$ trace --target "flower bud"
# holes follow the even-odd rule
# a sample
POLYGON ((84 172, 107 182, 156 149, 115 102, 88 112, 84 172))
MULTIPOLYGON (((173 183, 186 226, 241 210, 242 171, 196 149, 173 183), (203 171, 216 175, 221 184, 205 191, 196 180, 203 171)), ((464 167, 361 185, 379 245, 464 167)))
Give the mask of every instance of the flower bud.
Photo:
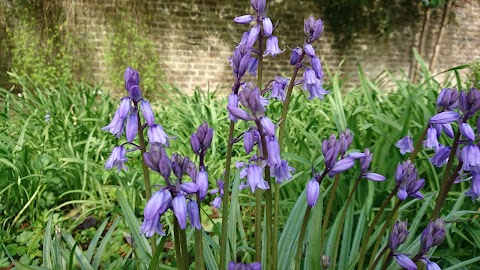
POLYGON ((306 54, 311 57, 316 57, 316 55, 314 49, 312 45, 307 43, 307 44, 304 45, 304 49, 306 54))
POLYGON ((191 147, 194 153, 199 154, 201 149, 201 145, 198 137, 196 133, 193 133, 190 139, 190 141, 191 147))
POLYGON ((445 111, 447 112, 442 112, 437 114, 430 118, 430 123, 435 124, 445 124, 450 123, 457 120, 460 116, 457 112, 451 111, 445 111))
POLYGON ((293 65, 297 65, 302 60, 301 57, 302 53, 302 49, 299 47, 294 48, 296 49, 292 49, 292 53, 290 59, 290 64, 293 65))
POLYGON ((248 154, 252 151, 254 144, 254 138, 253 131, 250 129, 244 133, 244 148, 246 153, 248 154))
POLYGON ((188 213, 188 215, 191 225, 198 230, 201 230, 201 225, 199 208, 197 202, 195 201, 189 201, 187 205, 188 213))
POLYGON ((186 221, 187 213, 186 200, 184 196, 182 195, 177 195, 173 200, 172 204, 174 213, 178 221, 180 227, 183 231, 186 227, 186 221))
POLYGON ((320 190, 318 181, 314 178, 307 183, 307 201, 309 206, 312 207, 315 205, 320 193, 320 190))
POLYGON ((253 22, 254 17, 252 15, 248 14, 249 15, 238 16, 234 18, 234 22, 238 24, 249 24, 252 20, 253 22))
POLYGON ((208 189, 208 183, 209 185, 208 178, 208 174, 206 171, 202 170, 197 174, 196 179, 195 181, 198 186, 198 192, 200 200, 202 200, 206 197, 208 189))
POLYGON ((273 136, 275 136, 275 131, 276 127, 275 126, 269 118, 264 116, 260 118, 260 122, 264 131, 266 135, 273 136))
POLYGON ((263 25, 263 35, 266 36, 271 36, 273 31, 273 25, 271 19, 267 17, 266 17, 262 19, 263 25))
POLYGON ((199 189, 198 185, 196 183, 192 182, 185 182, 181 184, 181 188, 185 193, 190 194, 196 193, 199 189))
POLYGON ((127 141, 131 143, 135 138, 137 134, 138 130, 138 126, 137 111, 133 112, 127 117, 126 130, 126 137, 127 141))
POLYGON ((141 110, 144 118, 147 123, 150 127, 154 125, 154 114, 151 107, 150 103, 147 101, 143 100, 140 104, 141 110))

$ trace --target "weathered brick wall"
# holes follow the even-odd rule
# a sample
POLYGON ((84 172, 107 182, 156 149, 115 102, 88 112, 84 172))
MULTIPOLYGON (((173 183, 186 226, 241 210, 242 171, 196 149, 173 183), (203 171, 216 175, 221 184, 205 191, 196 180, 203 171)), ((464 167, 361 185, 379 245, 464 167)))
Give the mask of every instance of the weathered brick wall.
MULTIPOLYGON (((145 36, 154 42, 160 61, 160 66, 164 73, 164 82, 176 85, 182 90, 189 91, 199 86, 203 89, 229 88, 233 79, 231 69, 227 60, 243 33, 249 27, 244 25, 235 25, 232 20, 235 16, 250 13, 249 1, 226 0, 222 1, 210 0, 137 0, 133 1, 121 0, 65 0, 68 10, 67 19, 74 32, 93 48, 91 54, 92 66, 92 74, 85 76, 97 82, 106 80, 106 87, 109 87, 108 69, 105 57, 109 42, 109 33, 115 30, 114 19, 119 10, 128 11, 124 16, 129 16, 146 25, 145 36)), ((375 33, 359 33, 348 50, 334 46, 334 35, 330 27, 326 23, 323 37, 315 44, 316 50, 322 61, 332 67, 336 67, 342 59, 347 58, 342 71, 356 77, 357 63, 361 63, 367 76, 374 77, 386 69, 398 74, 400 70, 408 72, 411 62, 412 47, 418 42, 422 17, 418 21, 396 31, 380 42, 375 33)), ((441 71, 451 67, 468 63, 480 57, 480 20, 477 15, 480 11, 480 1, 470 0, 456 0, 452 9, 456 19, 447 26, 434 72, 441 71)), ((288 62, 290 54, 289 48, 293 48, 304 43, 303 20, 311 15, 317 18, 322 16, 321 6, 313 0, 296 1, 292 0, 271 0, 269 16, 274 22, 279 21, 275 34, 279 37, 280 47, 287 49, 283 55, 265 59, 268 70, 265 75, 266 82, 278 74, 288 76, 291 72, 288 62)), ((433 50, 430 41, 436 37, 441 14, 432 17, 432 23, 427 34, 428 45, 423 56, 428 60, 433 50)))

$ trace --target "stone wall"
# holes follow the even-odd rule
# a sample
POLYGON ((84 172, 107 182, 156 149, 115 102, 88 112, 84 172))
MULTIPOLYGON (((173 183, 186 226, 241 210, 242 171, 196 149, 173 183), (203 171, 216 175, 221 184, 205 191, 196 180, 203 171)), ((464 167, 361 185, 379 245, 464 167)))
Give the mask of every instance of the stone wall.
MULTIPOLYGON (((235 16, 250 13, 249 1, 226 0, 222 1, 210 0, 133 0, 65 0, 66 18, 71 31, 92 49, 90 53, 91 73, 84 76, 96 82, 105 81, 105 87, 112 88, 111 78, 107 74, 112 71, 106 58, 109 47, 110 34, 117 31, 116 22, 123 19, 132 19, 142 26, 142 35, 153 42, 158 58, 151 61, 159 61, 163 82, 176 85, 182 90, 189 91, 198 86, 204 89, 230 88, 233 78, 228 59, 237 43, 248 26, 234 24, 232 20, 235 16)), ((334 44, 334 36, 330 26, 326 23, 324 33, 321 39, 315 43, 316 51, 324 63, 335 69, 342 60, 346 59, 342 71, 355 77, 358 63, 362 64, 364 70, 369 77, 374 77, 386 69, 398 75, 400 71, 408 72, 411 63, 412 47, 418 42, 422 17, 417 21, 397 30, 380 41, 376 33, 359 33, 348 48, 340 48, 334 44)), ((477 15, 480 11, 480 1, 470 0, 456 0, 452 8, 456 18, 447 26, 434 72, 468 63, 480 57, 480 20, 477 15)), ((275 34, 279 37, 280 47, 286 49, 283 55, 265 59, 268 70, 265 75, 266 82, 278 74, 288 76, 291 72, 288 62, 290 53, 288 48, 293 48, 303 43, 303 20, 309 16, 322 17, 321 5, 314 0, 271 0, 269 16, 273 22, 279 21, 275 34)), ((432 16, 432 25, 427 34, 428 43, 423 57, 428 60, 433 50, 431 44, 438 31, 440 15, 432 16)), ((0 69, 3 74, 8 67, 4 65, 0 69)), ((161 80, 159 75, 153 80, 161 80)))

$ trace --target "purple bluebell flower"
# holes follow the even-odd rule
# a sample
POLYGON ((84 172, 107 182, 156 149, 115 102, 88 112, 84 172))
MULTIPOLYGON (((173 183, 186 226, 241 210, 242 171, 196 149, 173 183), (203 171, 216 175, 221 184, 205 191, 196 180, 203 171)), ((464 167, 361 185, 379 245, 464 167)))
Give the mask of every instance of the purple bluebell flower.
POLYGON ((480 111, 480 91, 479 91, 475 88, 471 88, 468 94, 464 91, 461 92, 459 98, 459 106, 464 115, 465 118, 468 119, 472 117, 479 109, 480 111))
POLYGON ((285 101, 286 95, 286 87, 288 83, 289 79, 277 76, 276 75, 275 79, 272 84, 271 94, 271 98, 275 98, 278 100, 280 100, 285 101))
POLYGON ((161 156, 158 167, 159 167, 159 172, 162 177, 168 182, 172 171, 172 163, 171 161, 166 154, 161 156))
MULTIPOLYGON (((228 101, 228 107, 237 108, 238 108, 238 97, 235 93, 231 93, 229 96, 228 101)), ((229 114, 229 119, 232 121, 237 122, 235 121, 239 120, 230 113, 229 114)))
POLYGON ((117 136, 115 137, 118 138, 123 134, 124 129, 124 125, 125 119, 120 117, 119 115, 120 115, 118 111, 114 114, 114 116, 110 124, 102 128, 102 130, 108 131, 112 134, 117 136))
POLYGON ((429 260, 424 257, 422 257, 421 260, 426 266, 426 270, 441 270, 441 268, 434 262, 429 260))
POLYGON ((325 159, 325 166, 327 169, 331 169, 334 166, 338 156, 339 151, 339 147, 333 147, 329 149, 328 149, 327 153, 324 155, 325 159))
POLYGON ((313 180, 308 181, 306 189, 307 189, 307 201, 309 206, 312 207, 315 205, 320 193, 320 190, 318 180, 317 182, 316 178, 311 179, 313 180))
POLYGON ((473 169, 470 167, 476 167, 480 166, 480 150, 478 146, 474 144, 470 143, 463 147, 461 151, 461 161, 463 162, 462 169, 464 171, 469 171, 473 169))
POLYGON ((146 204, 144 211, 144 215, 145 219, 151 219, 155 217, 157 215, 161 215, 167 211, 171 204, 172 200, 172 199, 171 195, 169 191, 165 189, 161 189, 153 194, 146 204))
POLYGON ((149 143, 151 144, 155 143, 159 143, 168 147, 170 143, 168 135, 164 131, 162 126, 158 124, 154 124, 154 125, 148 128, 147 134, 149 139, 149 143))
POLYGON ((123 168, 126 172, 128 169, 124 163, 128 160, 126 156, 126 149, 122 146, 117 146, 112 149, 112 152, 110 156, 107 160, 105 164, 105 168, 108 169, 112 169, 110 168, 116 167, 118 173, 123 168))
POLYGON ((475 140, 475 134, 473 130, 469 124, 467 123, 461 123, 460 126, 460 131, 463 136, 468 140, 471 142, 475 140))
POLYGON ((212 202, 212 204, 211 202, 212 207, 217 208, 217 209, 221 207, 222 199, 224 194, 223 190, 224 186, 224 182, 220 179, 218 179, 217 182, 217 188, 210 191, 211 194, 218 194, 212 202))
POLYGON ((140 102, 140 107, 144 118, 147 123, 150 127, 154 125, 154 114, 151 107, 150 103, 148 101, 142 100, 141 104, 140 102))
POLYGON ((351 144, 353 140, 353 135, 352 135, 350 130, 349 129, 345 129, 347 130, 341 132, 339 136, 338 142, 339 144, 339 153, 342 157, 345 154, 348 148, 351 144))
POLYGON ((192 134, 192 138, 196 137, 194 143, 197 144, 197 139, 198 141, 198 145, 195 145, 195 149, 192 140, 191 142, 193 151, 198 155, 203 154, 204 156, 205 151, 210 147, 213 136, 214 130, 208 126, 207 122, 203 122, 199 127, 196 132, 196 133, 192 134), (199 146, 199 149, 196 148, 199 146), (200 150, 202 150, 201 154, 200 150))
POLYGON ((150 146, 150 151, 143 154, 146 165, 156 172, 160 172, 159 169, 159 163, 162 156, 162 155, 166 155, 164 150, 160 143, 155 143, 150 146))
POLYGON ((184 196, 180 194, 179 194, 173 199, 172 204, 173 210, 176 217, 178 221, 180 227, 183 231, 186 227, 187 209, 186 203, 186 200, 184 196))
POLYGON ((473 171, 472 173, 471 186, 469 190, 465 193, 467 196, 471 197, 471 199, 475 201, 476 200, 479 198, 480 198, 480 172, 473 171))
POLYGON ((442 167, 448 160, 451 149, 451 147, 440 145, 438 146, 440 147, 435 148, 435 154, 430 159, 431 164, 437 167, 442 167))
POLYGON ((439 145, 438 139, 437 130, 435 127, 431 127, 427 129, 426 140, 424 141, 424 145, 426 148, 433 149, 437 148, 439 145))
POLYGON ((140 234, 145 234, 145 236, 150 238, 151 237, 156 233, 162 236, 163 236, 167 235, 163 229, 163 224, 160 223, 160 215, 156 214, 153 218, 149 219, 145 219, 140 228, 140 234))
POLYGON ((399 245, 404 243, 409 233, 407 229, 408 225, 406 221, 396 221, 396 222, 389 237, 389 241, 388 244, 389 248, 393 251, 395 251, 398 246, 399 245))
POLYGON ((198 192, 200 200, 202 200, 206 197, 208 189, 208 174, 206 171, 202 170, 199 172, 198 173, 195 181, 198 186, 198 192))
POLYGON ((252 121, 255 119, 247 113, 245 110, 235 107, 227 106, 227 110, 229 111, 229 115, 235 117, 233 118, 240 119, 246 121, 252 121))
POLYGON ((407 135, 398 141, 395 145, 396 147, 400 149, 400 152, 402 155, 406 153, 411 153, 414 149, 413 145, 413 141, 411 137, 407 135))
POLYGON ((317 78, 314 70, 309 68, 306 68, 303 75, 304 83, 304 89, 307 89, 309 85, 315 85, 320 84, 320 82, 317 78))
POLYGON ((244 134, 244 147, 246 154, 249 154, 252 150, 255 143, 254 138, 254 130, 250 129, 248 129, 244 134))
MULTIPOLYGON (((448 137, 449 137, 453 139, 454 137, 454 133, 452 127, 450 123, 446 123, 448 124, 442 124, 442 129, 448 137)), ((438 133, 437 135, 442 135, 438 133)))
POLYGON ((263 55, 264 56, 271 55, 272 57, 281 53, 285 51, 280 49, 278 43, 278 39, 277 37, 272 35, 267 40, 266 45, 266 49, 263 55))
POLYGON ((121 103, 117 111, 119 117, 125 119, 128 115, 131 110, 132 106, 131 105, 131 99, 127 97, 126 97, 121 100, 121 103))
POLYGON ((137 134, 138 130, 138 118, 136 110, 135 112, 133 112, 127 117, 126 126, 126 137, 127 141, 131 143, 135 138, 137 134))
POLYGON ((328 174, 331 177, 336 174, 339 173, 343 172, 353 167, 354 165, 354 160, 350 158, 345 158, 336 162, 332 168, 330 170, 328 174))
POLYGON ((276 137, 272 136, 266 135, 266 142, 268 154, 268 158, 267 163, 270 167, 273 167, 277 165, 281 165, 282 159, 281 161, 280 153, 280 149, 278 141, 276 137))
POLYGON ((437 106, 437 111, 441 112, 442 111, 451 111, 457 108, 458 104, 458 96, 459 96, 458 92, 456 88, 450 89, 452 88, 444 88, 440 93, 437 99, 436 108, 437 106))
POLYGON ((199 187, 196 183, 192 182, 182 182, 180 186, 182 191, 188 194, 193 194, 199 191, 199 187))
POLYGON ((323 83, 319 83, 317 84, 307 85, 307 87, 305 90, 309 91, 309 95, 310 93, 308 100, 312 100, 315 98, 319 98, 320 100, 324 100, 324 95, 329 94, 330 92, 323 89, 323 83))
POLYGON ((360 160, 361 167, 361 171, 362 173, 366 173, 367 172, 370 165, 372 161, 373 157, 373 153, 370 152, 368 148, 367 147, 364 151, 365 157, 360 160))
POLYGON ((127 68, 124 73, 125 89, 129 92, 130 92, 132 87, 137 86, 139 85, 140 81, 140 77, 138 71, 131 68, 132 67, 127 67, 127 68))
POLYGON ((369 173, 365 173, 364 177, 368 180, 378 182, 383 182, 386 178, 386 177, 380 174, 376 173, 368 172, 369 173))
POLYGON ((457 120, 460 116, 457 112, 451 111, 444 111, 446 112, 442 112, 435 115, 430 118, 430 123, 435 124, 445 124, 450 123, 457 120))
POLYGON ((321 63, 319 58, 317 57, 311 57, 310 60, 311 65, 313 69, 315 72, 316 77, 319 79, 323 79, 323 73, 321 63))
POLYGON ((420 251, 422 254, 426 254, 431 247, 437 246, 442 243, 445 238, 445 223, 443 219, 439 218, 432 222, 432 220, 423 231, 421 235, 421 238, 420 251))
MULTIPOLYGON (((257 262, 252 263, 248 264, 240 263, 236 263, 232 261, 228 265, 228 270, 261 270, 261 263, 257 262)), ((251 0, 253 1, 255 0, 251 0)))
POLYGON ((238 24, 248 24, 253 21, 254 17, 251 15, 250 14, 246 15, 238 16, 234 18, 234 22, 238 24))
POLYGON ((405 200, 408 196, 415 198, 420 199, 424 198, 420 190, 425 184, 425 179, 418 179, 418 172, 414 165, 409 159, 401 164, 398 164, 397 169, 396 167, 395 177, 398 189, 397 195, 400 200, 405 200))
POLYGON ((264 131, 265 134, 271 136, 275 136, 275 131, 276 127, 268 117, 264 116, 260 118, 260 122, 264 131))
POLYGON ((323 22, 319 19, 317 20, 316 21, 312 15, 309 19, 305 20, 304 25, 304 33, 307 35, 308 39, 308 43, 311 43, 319 38, 322 33, 323 29, 323 22))
POLYGON ((188 202, 187 207, 188 217, 190 221, 192 227, 193 227, 198 230, 201 230, 201 225, 199 208, 197 202, 192 200, 188 202))
POLYGON ((316 57, 315 51, 312 45, 308 43, 304 45, 304 50, 307 55, 313 58, 314 57, 316 57))
MULTIPOLYGON (((229 59, 231 65, 234 73, 234 75, 237 80, 243 77, 247 71, 250 59, 250 49, 247 48, 245 43, 245 45, 239 45, 235 50, 232 57, 230 58, 229 59)), ((248 43, 248 40, 244 41, 248 43)))
POLYGON ((276 184, 277 183, 282 183, 286 180, 288 180, 292 178, 291 172, 295 172, 295 170, 293 167, 289 166, 287 161, 282 159, 281 163, 271 168, 271 173, 273 177, 275 177, 276 184))
POLYGON ((395 256, 394 254, 397 264, 398 262, 398 265, 407 270, 417 270, 417 267, 415 263, 409 258, 406 255, 402 254, 396 254, 395 256))
POLYGON ((292 65, 296 65, 300 63, 302 59, 301 58, 303 52, 302 48, 298 47, 297 47, 293 49, 292 48, 292 53, 290 59, 290 64, 292 65))
POLYGON ((270 188, 267 182, 263 179, 262 172, 262 168, 255 164, 248 164, 240 173, 240 177, 243 178, 247 178, 248 185, 251 189, 252 193, 254 192, 256 188, 261 188, 259 189, 265 190, 270 188))
POLYGON ((246 44, 247 47, 250 48, 254 45, 257 39, 260 32, 260 27, 258 24, 250 29, 246 44))
POLYGON ((273 25, 271 19, 267 17, 266 17, 262 19, 263 27, 263 35, 266 36, 271 36, 273 31, 273 25))
POLYGON ((131 87, 129 91, 129 96, 131 100, 136 102, 140 100, 142 97, 141 91, 139 86, 135 85, 131 87))
POLYGON ((250 0, 252 8, 258 13, 256 14, 262 15, 264 13, 266 5, 266 0, 250 0))
POLYGON ((251 57, 249 60, 248 66, 247 68, 247 72, 253 76, 257 76, 258 64, 258 59, 254 57, 251 57))

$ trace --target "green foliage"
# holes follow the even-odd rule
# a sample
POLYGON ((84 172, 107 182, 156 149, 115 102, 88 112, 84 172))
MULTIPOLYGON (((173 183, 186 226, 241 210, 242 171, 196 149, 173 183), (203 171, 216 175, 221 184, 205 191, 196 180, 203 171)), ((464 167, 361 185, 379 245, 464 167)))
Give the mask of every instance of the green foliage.
POLYGON ((119 93, 124 89, 124 79, 118 74, 123 74, 125 67, 130 66, 138 71, 141 75, 141 82, 143 94, 148 97, 162 97, 159 91, 160 87, 159 83, 164 75, 160 67, 158 55, 155 48, 155 44, 149 39, 148 34, 145 29, 149 29, 145 23, 137 23, 132 16, 128 16, 127 12, 119 12, 114 19, 111 28, 113 30, 109 32, 109 42, 107 51, 105 56, 107 61, 109 78, 119 93))
POLYGON ((478 89, 480 89, 480 61, 473 61, 469 66, 469 73, 467 74, 466 85, 468 87, 474 87, 478 89))

